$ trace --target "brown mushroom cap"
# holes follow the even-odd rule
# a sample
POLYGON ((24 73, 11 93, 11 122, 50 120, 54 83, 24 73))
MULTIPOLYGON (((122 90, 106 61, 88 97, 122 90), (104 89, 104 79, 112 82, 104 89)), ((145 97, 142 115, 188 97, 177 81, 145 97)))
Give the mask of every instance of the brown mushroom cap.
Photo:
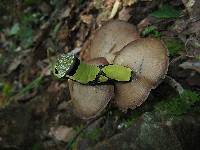
POLYGON ((165 75, 167 71, 168 65, 168 51, 160 40, 153 38, 146 38, 144 39, 140 39, 130 43, 120 51, 120 53, 116 56, 114 60, 114 64, 117 64, 130 67, 134 71, 136 72, 136 77, 129 83, 116 83, 116 85, 115 100, 117 104, 121 109, 125 110, 129 108, 135 108, 135 107, 140 105, 144 102, 148 95, 151 89, 155 88, 160 81, 165 75))
MULTIPOLYGON (((72 101, 72 102, 75 112, 76 115, 83 119, 88 119, 96 117, 107 105, 109 102, 114 96, 114 86, 112 85, 98 85, 94 86, 84 85, 78 83, 71 80, 68 81, 69 85, 70 93, 72 101)), ((96 59, 91 60, 87 63, 94 64, 100 64, 98 65, 108 64, 108 63, 105 58, 98 58, 96 59)))
POLYGON ((99 57, 105 57, 108 61, 111 64, 116 54, 116 52, 120 51, 122 48, 132 41, 133 41, 139 38, 139 35, 137 31, 135 26, 126 22, 117 20, 113 20, 108 22, 107 23, 94 33, 92 40, 86 49, 87 57, 83 59, 87 60, 99 57))
MULTIPOLYGON (((109 63, 117 64, 129 67, 133 69, 136 74, 133 80, 129 83, 125 83, 117 82, 115 85, 115 97, 114 99, 119 108, 123 110, 127 110, 129 108, 134 108, 140 105, 145 101, 148 96, 151 89, 155 88, 161 80, 165 75, 167 71, 168 67, 168 51, 160 40, 153 38, 140 39, 135 27, 127 22, 119 21, 110 21, 99 29, 95 33, 87 48, 83 49, 86 53, 82 56, 88 56, 83 58, 83 59, 87 60, 96 58, 103 57, 107 59, 109 63)), ((99 97, 97 93, 92 97, 99 97)))
POLYGON ((95 86, 83 85, 73 81, 69 80, 68 82, 69 84, 71 97, 75 112, 76 115, 83 119, 89 119, 94 117, 98 115, 107 105, 109 101, 113 98, 114 94, 114 86, 112 85, 99 85, 95 86))

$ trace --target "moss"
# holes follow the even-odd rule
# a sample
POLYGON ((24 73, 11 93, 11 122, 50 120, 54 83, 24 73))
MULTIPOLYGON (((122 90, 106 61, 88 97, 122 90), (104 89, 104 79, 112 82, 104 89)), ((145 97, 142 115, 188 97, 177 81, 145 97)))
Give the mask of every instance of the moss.
POLYGON ((84 133, 80 136, 83 138, 86 138, 91 140, 94 141, 98 141, 99 138, 101 134, 101 129, 99 128, 95 128, 93 129, 92 129, 88 131, 82 132, 84 133))
POLYGON ((167 39, 169 40, 165 40, 165 43, 169 51, 170 56, 174 56, 178 54, 180 51, 184 49, 184 43, 178 39, 167 39))
POLYGON ((149 26, 144 29, 141 34, 141 36, 145 37, 150 36, 150 37, 154 37, 158 38, 161 37, 161 33, 157 31, 157 27, 152 25, 153 26, 149 26))
POLYGON ((162 114, 169 116, 180 116, 186 113, 192 109, 192 107, 195 103, 200 101, 200 97, 197 93, 192 91, 188 91, 186 90, 179 96, 174 97, 174 98, 159 102, 156 106, 155 104, 155 111, 162 114))
POLYGON ((23 0, 24 4, 29 5, 35 5, 41 3, 41 0, 23 0))
POLYGON ((32 146, 32 150, 40 150, 44 149, 42 145, 39 143, 37 143, 32 146))
POLYGON ((164 5, 159 9, 151 13, 150 16, 153 16, 157 18, 164 19, 176 18, 180 17, 181 13, 181 11, 167 4, 164 5))
MULTIPOLYGON (((74 128, 76 132, 76 135, 80 136, 83 139, 89 139, 89 140, 97 142, 99 140, 101 133, 101 129, 99 128, 95 128, 83 130, 85 127, 83 125, 79 125, 81 126, 78 126, 74 128)), ((76 139, 72 138, 68 143, 66 147, 67 150, 77 149, 76 146, 77 148, 78 141, 76 139)))
POLYGON ((121 127, 128 128, 132 125, 135 121, 136 120, 143 114, 143 112, 138 110, 136 110, 126 119, 124 119, 121 125, 121 127))

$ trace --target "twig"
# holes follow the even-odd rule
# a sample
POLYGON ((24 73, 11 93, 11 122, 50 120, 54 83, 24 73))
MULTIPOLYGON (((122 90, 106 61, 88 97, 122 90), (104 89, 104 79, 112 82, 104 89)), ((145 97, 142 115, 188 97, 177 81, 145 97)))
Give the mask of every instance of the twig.
POLYGON ((179 84, 176 80, 169 76, 166 76, 165 81, 179 93, 180 96, 184 91, 184 90, 180 83, 179 84))
POLYGON ((119 0, 116 0, 113 6, 110 17, 108 18, 110 19, 114 18, 117 13, 118 10, 120 5, 121 4, 119 0))

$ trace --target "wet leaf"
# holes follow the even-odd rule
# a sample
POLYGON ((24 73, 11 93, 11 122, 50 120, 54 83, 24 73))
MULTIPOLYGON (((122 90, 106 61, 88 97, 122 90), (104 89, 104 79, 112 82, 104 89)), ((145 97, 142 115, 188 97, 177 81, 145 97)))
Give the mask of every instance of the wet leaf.
POLYGON ((177 18, 179 17, 181 13, 180 10, 176 10, 176 9, 169 5, 165 5, 159 9, 158 10, 151 13, 150 15, 155 17, 157 18, 164 19, 177 18))
POLYGON ((152 25, 153 26, 149 26, 145 28, 142 32, 142 36, 146 37, 145 36, 159 37, 161 36, 161 33, 157 31, 157 27, 152 25))
POLYGON ((184 62, 181 64, 179 66, 184 69, 189 69, 197 71, 199 74, 200 72, 200 61, 188 61, 184 62))
POLYGON ((18 36, 21 42, 21 45, 25 48, 27 48, 32 45, 33 41, 33 31, 31 27, 27 27, 25 26, 20 29, 20 34, 18 34, 18 36))
POLYGON ((14 59, 12 63, 9 65, 7 73, 9 74, 18 68, 22 61, 21 57, 14 59))
POLYGON ((83 22, 89 25, 90 24, 91 24, 93 17, 92 15, 81 15, 81 17, 80 17, 83 22))
POLYGON ((10 84, 6 83, 5 84, 4 82, 2 91, 4 96, 9 96, 12 90, 12 88, 10 84))
POLYGON ((178 39, 169 39, 171 40, 166 40, 165 43, 168 49, 171 56, 177 55, 180 51, 184 49, 184 43, 178 39))
POLYGON ((15 23, 12 27, 9 33, 9 35, 15 35, 19 32, 20 28, 19 23, 15 23))
POLYGON ((132 8, 128 8, 124 7, 119 13, 118 19, 121 20, 128 21, 131 17, 131 15, 129 14, 133 9, 132 8))
POLYGON ((122 0, 124 6, 130 6, 137 2, 139 0, 122 0))
POLYGON ((52 127, 51 126, 49 135, 55 138, 56 140, 61 141, 67 142, 74 136, 75 132, 73 128, 66 126, 61 126, 63 125, 56 127, 52 127))

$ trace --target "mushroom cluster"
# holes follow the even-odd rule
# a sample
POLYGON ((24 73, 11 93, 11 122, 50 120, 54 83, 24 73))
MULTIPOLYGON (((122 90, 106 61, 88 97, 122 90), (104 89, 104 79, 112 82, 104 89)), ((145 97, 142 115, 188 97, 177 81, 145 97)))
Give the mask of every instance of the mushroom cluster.
POLYGON ((140 38, 135 26, 126 22, 117 20, 113 20, 108 22, 94 33, 94 34, 87 44, 81 52, 81 58, 85 61, 89 63, 100 64, 117 64, 129 67, 134 71, 136 75, 132 81, 127 83, 117 82, 112 85, 100 85, 92 86, 82 85, 73 81, 69 81, 70 92, 75 111, 78 116, 84 119, 94 118, 97 115, 106 107, 111 99, 121 110, 125 111, 130 108, 133 109, 142 104, 147 98, 151 90, 155 88, 160 82, 164 78, 168 68, 168 52, 164 44, 159 39, 151 38, 140 38))

